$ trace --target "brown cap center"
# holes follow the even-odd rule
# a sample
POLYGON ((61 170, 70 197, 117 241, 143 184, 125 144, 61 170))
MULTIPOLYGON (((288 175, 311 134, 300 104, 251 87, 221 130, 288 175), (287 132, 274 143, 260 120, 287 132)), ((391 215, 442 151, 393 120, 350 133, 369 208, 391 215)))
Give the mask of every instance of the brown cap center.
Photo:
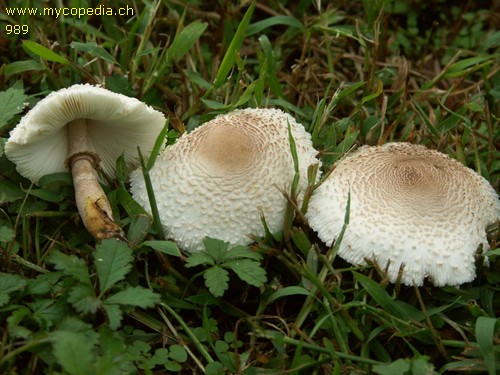
POLYGON ((242 128, 238 128, 233 126, 217 126, 219 127, 207 128, 197 149, 196 153, 201 164, 208 169, 217 174, 232 174, 240 172, 248 167, 252 162, 252 157, 254 146, 254 139, 246 132, 242 128))

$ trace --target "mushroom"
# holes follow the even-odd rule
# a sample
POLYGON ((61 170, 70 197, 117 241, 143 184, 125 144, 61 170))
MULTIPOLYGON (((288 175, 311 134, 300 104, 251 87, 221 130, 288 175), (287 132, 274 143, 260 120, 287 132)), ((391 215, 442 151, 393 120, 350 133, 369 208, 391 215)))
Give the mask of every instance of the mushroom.
MULTIPOLYGON (((289 145, 288 123, 295 141, 299 163, 299 201, 307 185, 307 170, 309 165, 320 163, 316 158, 317 151, 312 146, 310 134, 288 114, 276 109, 243 109, 221 115, 183 136, 173 145, 166 148, 159 156, 149 173, 165 235, 175 240, 181 248, 189 252, 202 251, 204 237, 217 238, 231 243, 244 245, 252 242, 250 235, 261 236, 265 234, 261 217, 262 213, 271 232, 279 231, 283 226, 286 199, 282 192, 291 186, 294 174, 294 165, 289 145)), ((131 191, 134 197, 145 209, 150 210, 150 205, 141 171, 131 173, 131 191)))
POLYGON ((500 202, 496 193, 486 179, 443 153, 420 146, 407 143, 389 143, 378 147, 364 146, 339 162, 334 170, 313 193, 306 216, 310 226, 329 247, 339 235, 343 227, 348 199, 350 193, 349 221, 339 247, 338 255, 352 264, 362 265, 367 258, 386 268, 389 281, 396 282, 402 267, 401 283, 420 286, 427 276, 436 286, 457 285, 471 281, 475 278, 475 254, 479 245, 488 250, 486 227, 500 218, 500 202))
POLYGON ((116 160, 122 153, 132 169, 138 165, 138 146, 145 155, 151 152, 157 137, 164 125, 165 119, 162 114, 136 99, 112 92, 97 86, 77 84, 50 94, 35 105, 11 132, 5 147, 6 156, 16 164, 18 172, 36 184, 42 176, 70 169, 73 175, 76 203, 83 222, 88 231, 98 240, 122 235, 122 230, 113 220, 112 210, 106 196, 99 183, 96 168, 100 167, 109 177, 114 177, 116 160))

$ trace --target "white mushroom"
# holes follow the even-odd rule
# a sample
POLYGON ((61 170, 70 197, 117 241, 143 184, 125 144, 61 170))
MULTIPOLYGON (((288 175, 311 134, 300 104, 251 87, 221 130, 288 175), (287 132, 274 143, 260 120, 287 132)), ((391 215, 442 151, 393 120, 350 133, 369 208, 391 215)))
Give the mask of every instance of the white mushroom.
POLYGON ((353 264, 364 264, 366 258, 376 262, 383 268, 387 267, 389 281, 396 282, 400 266, 404 266, 401 281, 408 285, 422 285, 426 276, 437 286, 456 285, 471 281, 475 278, 474 256, 480 244, 487 250, 486 227, 500 218, 500 202, 496 193, 489 183, 480 175, 444 154, 424 147, 407 143, 390 143, 379 147, 364 146, 341 161, 323 183, 313 193, 306 216, 311 227, 329 247, 337 237, 343 227, 349 191, 350 195, 350 220, 340 244, 338 255, 353 264))
POLYGON ((67 165, 73 174, 76 202, 84 224, 91 234, 97 239, 107 238, 121 235, 121 229, 113 220, 112 210, 104 192, 99 184, 95 168, 100 167, 108 176, 114 177, 117 158, 123 154, 132 169, 138 165, 138 146, 145 155, 150 154, 157 137, 164 125, 165 119, 162 114, 136 99, 117 94, 103 88, 86 84, 73 86, 53 92, 36 104, 21 120, 17 127, 11 131, 10 136, 5 146, 5 152, 8 158, 16 164, 18 172, 36 184, 41 177, 47 174, 65 171, 67 165))
MULTIPOLYGON (((294 166, 289 144, 288 123, 296 143, 300 172, 299 188, 303 193, 307 184, 307 170, 310 165, 319 163, 315 156, 317 151, 313 148, 310 135, 289 115, 277 109, 245 109, 219 116, 179 139, 176 144, 166 148, 149 172, 162 222, 166 236, 174 239, 184 250, 192 252, 203 250, 203 239, 208 236, 237 244, 247 244, 251 242, 250 235, 263 236, 264 232, 261 217, 262 212, 272 233, 282 229, 286 202, 282 190, 288 191, 294 176, 294 166)), ((135 199, 148 210, 150 206, 141 172, 136 170, 131 176, 131 190, 135 199)))

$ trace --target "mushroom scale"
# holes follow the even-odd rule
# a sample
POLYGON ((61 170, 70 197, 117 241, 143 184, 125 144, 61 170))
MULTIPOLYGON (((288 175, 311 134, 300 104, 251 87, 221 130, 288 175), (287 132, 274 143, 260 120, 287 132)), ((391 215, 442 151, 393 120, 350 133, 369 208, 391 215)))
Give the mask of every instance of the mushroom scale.
POLYGON ((407 143, 389 143, 378 147, 364 146, 341 161, 323 183, 313 192, 306 215, 310 226, 329 247, 337 237, 343 228, 349 193, 350 197, 349 223, 340 244, 338 255, 353 264, 365 264, 365 258, 375 261, 383 268, 387 268, 388 279, 393 283, 397 280, 400 268, 404 265, 401 282, 408 285, 422 285, 426 276, 437 286, 456 285, 471 281, 475 278, 474 256, 480 243, 487 250, 486 227, 500 218, 500 202, 495 191, 483 177, 444 154, 426 147, 407 143))
MULTIPOLYGON (((310 164, 319 164, 309 133, 289 115, 277 109, 243 109, 220 115, 180 138, 174 145, 167 147, 157 159, 154 166, 149 172, 166 237, 174 239, 184 250, 191 252, 203 250, 203 239, 208 236, 236 244, 247 244, 251 242, 250 235, 263 236, 264 232, 261 217, 262 212, 271 231, 282 230, 286 201, 281 191, 288 191, 293 179, 294 169, 288 136, 288 122, 296 143, 300 173, 299 189, 303 192, 307 184, 307 170, 310 164)), ((131 174, 131 190, 135 199, 149 211, 150 207, 141 171, 137 170, 131 174)))

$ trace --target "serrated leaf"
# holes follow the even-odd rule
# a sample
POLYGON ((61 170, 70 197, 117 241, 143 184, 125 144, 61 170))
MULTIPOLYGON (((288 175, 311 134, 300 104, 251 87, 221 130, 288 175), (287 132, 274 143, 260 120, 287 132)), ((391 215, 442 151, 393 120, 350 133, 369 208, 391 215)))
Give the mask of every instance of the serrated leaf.
POLYGON ((228 283, 229 279, 228 272, 220 267, 214 265, 214 267, 207 269, 204 273, 205 284, 209 290, 214 296, 219 297, 223 295, 228 288, 228 283))
POLYGON ((91 285, 90 279, 87 266, 84 260, 77 257, 73 255, 70 256, 54 250, 48 261, 56 266, 54 267, 58 270, 63 271, 64 275, 72 277, 81 282, 85 284, 91 285))
POLYGON ((80 284, 73 287, 69 293, 68 298, 68 302, 72 304, 75 309, 79 312, 86 313, 95 313, 101 305, 101 301, 96 297, 94 289, 91 285, 85 284, 80 284))
POLYGON ((247 259, 235 260, 224 263, 224 267, 229 268, 237 274, 239 278, 251 285, 258 287, 262 286, 267 280, 266 275, 266 271, 261 267, 260 263, 253 260, 247 259))
POLYGON ((48 273, 42 274, 38 276, 34 279, 28 279, 27 294, 34 295, 38 295, 50 293, 56 283, 62 278, 63 272, 59 271, 54 271, 48 273))
POLYGON ((249 248, 245 246, 241 245, 236 245, 224 253, 222 258, 222 262, 233 259, 238 258, 247 258, 256 260, 260 260, 262 259, 262 255, 260 253, 253 251, 249 248))
POLYGON ((94 255, 96 268, 100 286, 100 294, 103 294, 119 281, 123 280, 125 276, 130 270, 132 266, 131 264, 133 260, 132 251, 126 244, 120 241, 112 239, 102 240, 102 242, 96 246, 96 250, 94 255))
POLYGON ((57 62, 65 65, 69 63, 69 62, 65 57, 61 56, 49 49, 35 42, 28 40, 23 40, 22 44, 24 48, 36 55, 48 61, 57 62))
POLYGON ((86 42, 88 43, 80 42, 71 42, 70 47, 78 51, 86 52, 92 55, 112 64, 116 64, 117 63, 113 56, 106 51, 103 47, 94 42, 86 42))
POLYGON ((69 315, 69 308, 65 301, 61 299, 51 299, 47 298, 45 299, 35 299, 34 302, 28 304, 32 311, 32 319, 34 319, 40 327, 44 329, 48 329, 53 326, 59 323, 64 318, 69 315))
POLYGON ((87 375, 92 373, 93 364, 95 360, 94 347, 94 343, 88 339, 88 336, 81 332, 61 331, 54 331, 51 335, 53 346, 53 353, 56 358, 59 365, 63 368, 65 372, 71 375, 87 375))
POLYGON ((165 254, 179 257, 181 254, 177 244, 171 241, 151 240, 150 241, 146 241, 140 246, 148 246, 152 248, 165 254))
POLYGON ((126 351, 127 347, 124 338, 117 332, 113 330, 112 331, 108 325, 103 325, 99 331, 100 336, 99 341, 100 347, 105 349, 97 360, 96 365, 96 374, 101 375, 115 375, 132 374, 136 373, 136 369, 131 360, 127 358, 126 351))
MULTIPOLYGON (((12 241, 15 237, 15 233, 13 229, 5 226, 0 226, 0 242, 8 242, 12 241)), ((0 284, 1 286, 1 282, 0 284)))
POLYGON ((0 273, 0 306, 1 306, 8 302, 9 298, 9 294, 15 291, 23 289, 27 284, 26 280, 17 275, 10 274, 4 273, 0 273))
POLYGON ((120 305, 114 304, 104 304, 103 306, 109 321, 109 327, 114 330, 116 330, 120 325, 123 317, 122 315, 123 313, 120 307, 120 305))
POLYGON ((116 304, 137 306, 143 308, 153 307, 160 299, 160 295, 156 293, 149 289, 138 286, 134 287, 130 287, 122 291, 116 293, 107 298, 105 304, 116 304))
POLYGON ((27 98, 27 95, 25 95, 23 90, 14 88, 10 88, 0 93, 0 129, 4 126, 17 114, 23 112, 24 104, 27 98))
POLYGON ((214 259, 211 256, 204 252, 195 252, 188 256, 185 266, 189 268, 194 267, 200 265, 215 265, 214 259))
POLYGON ((229 243, 221 240, 208 237, 206 237, 203 241, 206 251, 215 261, 217 263, 221 262, 229 247, 229 243))

